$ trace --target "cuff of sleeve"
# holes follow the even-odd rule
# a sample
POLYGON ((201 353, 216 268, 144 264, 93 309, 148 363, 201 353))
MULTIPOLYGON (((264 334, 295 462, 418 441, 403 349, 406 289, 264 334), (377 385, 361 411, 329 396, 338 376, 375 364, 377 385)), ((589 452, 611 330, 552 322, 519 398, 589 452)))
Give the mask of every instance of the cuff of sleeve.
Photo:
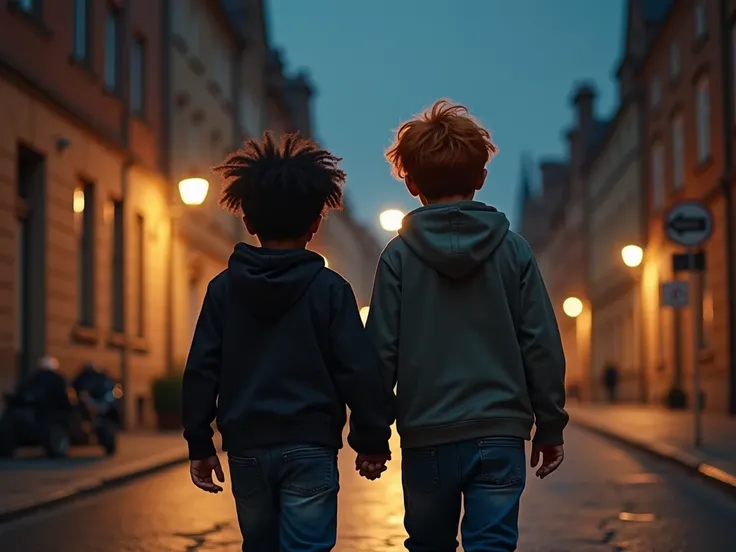
POLYGON ((202 460, 217 455, 217 451, 212 440, 213 439, 201 439, 203 440, 188 441, 189 457, 190 460, 202 460))
POLYGON ((539 445, 546 445, 555 446, 564 444, 563 433, 566 423, 564 422, 555 422, 553 423, 549 423, 537 424, 533 442, 539 445))
POLYGON ((372 440, 374 441, 356 439, 353 435, 348 435, 348 442, 352 449, 358 454, 373 455, 391 455, 389 440, 372 440))

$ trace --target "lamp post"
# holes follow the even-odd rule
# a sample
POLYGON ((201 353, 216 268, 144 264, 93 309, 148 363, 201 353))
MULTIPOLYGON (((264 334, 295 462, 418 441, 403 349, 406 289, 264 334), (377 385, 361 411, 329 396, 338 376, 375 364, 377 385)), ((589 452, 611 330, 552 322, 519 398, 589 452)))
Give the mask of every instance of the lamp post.
POLYGON ((647 378, 645 362, 643 352, 643 325, 641 319, 641 281, 639 268, 643 262, 644 252, 641 246, 633 244, 625 245, 621 250, 621 257, 625 266, 632 269, 631 274, 635 286, 633 298, 632 317, 634 326, 633 331, 635 343, 636 359, 638 363, 638 382, 639 400, 642 404, 647 402, 647 378))
POLYGON ((167 285, 168 304, 167 309, 167 368, 170 372, 175 369, 174 362, 174 302, 175 246, 177 231, 177 223, 182 213, 182 207, 199 207, 205 202, 209 189, 209 183, 205 178, 197 177, 189 177, 181 180, 178 184, 178 198, 172 198, 170 206, 170 220, 168 262, 167 285))

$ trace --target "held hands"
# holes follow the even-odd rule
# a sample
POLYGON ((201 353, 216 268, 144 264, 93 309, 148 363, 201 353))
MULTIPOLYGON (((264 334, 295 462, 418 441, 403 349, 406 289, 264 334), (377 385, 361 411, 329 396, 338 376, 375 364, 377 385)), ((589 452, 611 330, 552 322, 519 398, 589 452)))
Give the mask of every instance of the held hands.
POLYGON ((359 471, 361 476, 369 480, 374 480, 380 478, 382 473, 387 470, 386 464, 391 458, 390 454, 376 455, 361 454, 359 453, 356 458, 356 471, 359 471))
POLYGON ((563 445, 543 445, 533 444, 530 463, 532 468, 538 467, 541 455, 542 462, 540 467, 536 472, 536 476, 543 479, 558 469, 564 459, 564 449, 563 445))
POLYGON ((223 488, 214 482, 212 474, 215 473, 217 480, 222 484, 225 480, 224 474, 218 456, 214 456, 200 460, 192 460, 190 463, 190 473, 193 484, 204 491, 215 494, 223 491, 223 488))

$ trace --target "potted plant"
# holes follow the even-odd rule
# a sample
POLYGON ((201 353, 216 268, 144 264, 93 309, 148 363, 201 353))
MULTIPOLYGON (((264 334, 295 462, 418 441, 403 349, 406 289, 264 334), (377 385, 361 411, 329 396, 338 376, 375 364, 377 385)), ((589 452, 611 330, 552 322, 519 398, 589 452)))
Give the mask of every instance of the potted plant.
POLYGON ((178 372, 176 373, 170 373, 154 380, 152 386, 153 405, 157 418, 157 426, 159 430, 179 430, 182 426, 181 414, 182 402, 182 374, 178 372))

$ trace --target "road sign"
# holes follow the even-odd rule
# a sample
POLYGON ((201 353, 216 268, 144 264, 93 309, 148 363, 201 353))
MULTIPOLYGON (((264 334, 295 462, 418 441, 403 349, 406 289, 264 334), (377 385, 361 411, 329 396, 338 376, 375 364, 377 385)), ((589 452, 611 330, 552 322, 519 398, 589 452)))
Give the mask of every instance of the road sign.
POLYGON ((713 222, 711 212, 703 205, 696 202, 684 202, 674 206, 667 214, 664 219, 665 229, 666 234, 671 241, 680 245, 688 247, 695 247, 707 241, 711 236, 713 228, 713 222))
POLYGON ((698 271, 703 272, 705 269, 705 251, 698 251, 693 253, 676 253, 672 255, 672 269, 674 273, 693 271, 698 271))
POLYGON ((689 301, 688 292, 688 281, 670 281, 662 283, 661 296, 661 305, 677 309, 681 309, 687 306, 689 301))

